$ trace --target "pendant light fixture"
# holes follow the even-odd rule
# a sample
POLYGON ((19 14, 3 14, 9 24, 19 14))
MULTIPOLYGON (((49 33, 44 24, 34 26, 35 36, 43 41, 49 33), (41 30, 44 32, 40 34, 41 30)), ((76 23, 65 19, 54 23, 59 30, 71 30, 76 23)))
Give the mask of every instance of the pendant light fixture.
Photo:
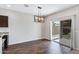
POLYGON ((44 18, 45 20, 45 17, 41 15, 41 13, 42 7, 38 6, 37 9, 38 7, 38 15, 35 15, 34 17, 34 21, 37 22, 44 23, 45 22, 44 18))

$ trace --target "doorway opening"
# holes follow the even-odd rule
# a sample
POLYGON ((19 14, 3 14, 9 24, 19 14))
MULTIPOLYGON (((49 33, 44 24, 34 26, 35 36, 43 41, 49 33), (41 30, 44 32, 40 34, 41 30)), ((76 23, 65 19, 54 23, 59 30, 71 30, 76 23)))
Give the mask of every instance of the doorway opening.
POLYGON ((55 22, 51 22, 53 23, 52 26, 52 40, 56 42, 59 42, 60 40, 60 21, 53 21, 55 22))

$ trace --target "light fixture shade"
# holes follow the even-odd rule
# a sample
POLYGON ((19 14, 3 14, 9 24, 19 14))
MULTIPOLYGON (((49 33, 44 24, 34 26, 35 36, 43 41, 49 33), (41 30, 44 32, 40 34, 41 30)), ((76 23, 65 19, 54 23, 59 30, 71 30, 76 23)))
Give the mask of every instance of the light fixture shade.
POLYGON ((43 16, 34 16, 34 21, 37 22, 44 23, 45 21, 45 17, 43 16))

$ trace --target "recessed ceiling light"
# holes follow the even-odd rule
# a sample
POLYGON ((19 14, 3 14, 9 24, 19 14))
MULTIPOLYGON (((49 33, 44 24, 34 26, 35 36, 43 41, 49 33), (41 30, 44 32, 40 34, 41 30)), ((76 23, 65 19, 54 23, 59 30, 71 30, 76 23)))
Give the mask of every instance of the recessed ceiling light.
POLYGON ((11 7, 11 5, 7 5, 7 7, 11 7))
POLYGON ((25 7, 29 7, 29 5, 25 4, 24 5, 25 7))

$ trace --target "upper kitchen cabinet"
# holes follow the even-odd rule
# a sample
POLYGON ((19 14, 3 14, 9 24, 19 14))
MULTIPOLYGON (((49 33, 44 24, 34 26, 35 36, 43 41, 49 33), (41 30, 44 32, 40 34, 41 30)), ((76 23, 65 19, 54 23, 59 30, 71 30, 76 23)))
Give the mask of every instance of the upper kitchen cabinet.
POLYGON ((0 15, 0 27, 8 27, 8 16, 4 16, 0 15))

